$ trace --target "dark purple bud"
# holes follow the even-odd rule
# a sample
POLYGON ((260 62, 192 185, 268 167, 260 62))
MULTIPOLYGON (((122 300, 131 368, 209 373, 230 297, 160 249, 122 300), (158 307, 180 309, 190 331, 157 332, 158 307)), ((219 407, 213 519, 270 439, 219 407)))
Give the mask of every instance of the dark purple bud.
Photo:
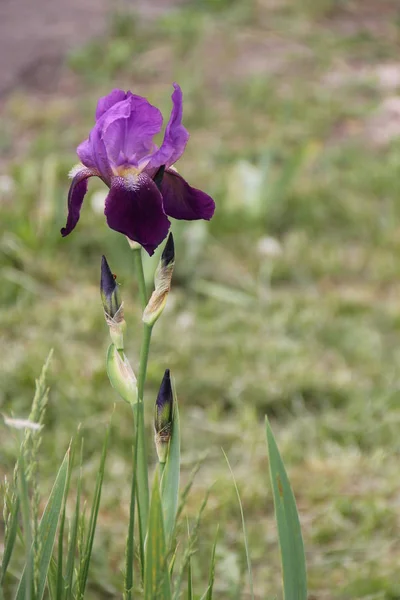
POLYGON ((155 419, 154 423, 155 431, 155 442, 158 456, 160 463, 165 463, 168 453, 168 449, 172 431, 173 421, 173 393, 170 376, 170 370, 166 369, 158 394, 155 407, 155 419))
POLYGON ((101 267, 101 274, 100 289, 103 306, 105 312, 109 317, 114 318, 121 306, 119 295, 118 285, 116 281, 116 276, 112 273, 105 257, 106 256, 102 256, 101 267))

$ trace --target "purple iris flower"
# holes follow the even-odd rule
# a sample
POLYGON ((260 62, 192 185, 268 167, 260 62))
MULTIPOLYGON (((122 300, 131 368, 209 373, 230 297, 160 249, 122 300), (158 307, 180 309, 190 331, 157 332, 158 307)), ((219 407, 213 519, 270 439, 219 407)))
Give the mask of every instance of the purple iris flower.
POLYGON ((153 137, 161 131, 163 120, 161 112, 144 98, 122 90, 116 89, 98 101, 96 113, 96 123, 89 136, 76 150, 81 162, 71 173, 72 180, 68 197, 68 216, 66 226, 60 231, 64 237, 76 227, 90 176, 98 176, 110 189, 105 204, 105 214, 109 227, 123 234, 142 245, 151 256, 166 236, 170 226, 169 217, 186 220, 211 219, 215 208, 214 200, 205 193, 189 185, 172 166, 182 156, 190 134, 182 124, 182 92, 178 84, 174 83, 172 98, 173 105, 169 121, 166 127, 163 142, 159 148, 153 141, 153 137))

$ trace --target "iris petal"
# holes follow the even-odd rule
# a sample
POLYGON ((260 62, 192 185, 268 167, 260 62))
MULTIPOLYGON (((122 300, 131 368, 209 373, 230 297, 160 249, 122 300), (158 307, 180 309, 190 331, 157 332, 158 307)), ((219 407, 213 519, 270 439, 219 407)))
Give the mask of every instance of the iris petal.
POLYGON ((120 102, 126 99, 131 92, 126 92, 120 89, 115 89, 106 96, 102 97, 98 100, 95 117, 97 122, 108 110, 118 102, 120 102))
POLYGON ((151 256, 157 247, 165 238, 171 225, 163 209, 162 196, 154 182, 145 174, 129 178, 115 177, 112 180, 111 188, 106 200, 105 213, 109 227, 125 235, 130 239, 141 244, 151 256))
POLYGON ((80 217, 80 212, 83 202, 84 197, 87 191, 88 181, 87 181, 89 177, 98 175, 95 171, 85 168, 81 168, 75 175, 72 180, 68 196, 68 214, 66 226, 60 230, 63 237, 67 236, 75 227, 80 217))
POLYGON ((153 154, 149 163, 149 168, 155 168, 165 164, 167 168, 172 165, 182 156, 189 138, 189 133, 182 124, 183 103, 182 92, 180 87, 177 83, 173 83, 174 91, 171 97, 173 105, 169 121, 166 128, 163 142, 158 151, 153 154))
POLYGON ((116 104, 108 110, 100 122, 102 129, 102 138, 107 149, 108 156, 113 165, 117 166, 129 164, 137 165, 139 160, 150 153, 154 148, 153 138, 162 128, 162 117, 161 112, 144 98, 135 95, 131 95, 124 101, 116 104))
POLYGON ((176 219, 185 220, 194 220, 201 219, 210 220, 214 214, 215 206, 214 200, 205 193, 189 185, 175 170, 169 169, 164 174, 161 185, 161 192, 163 197, 164 209, 167 215, 176 219))

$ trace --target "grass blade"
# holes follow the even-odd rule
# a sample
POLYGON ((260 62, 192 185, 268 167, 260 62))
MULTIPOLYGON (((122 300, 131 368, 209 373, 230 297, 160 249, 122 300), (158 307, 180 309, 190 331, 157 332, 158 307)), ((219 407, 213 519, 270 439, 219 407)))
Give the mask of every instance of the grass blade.
POLYGON ((136 489, 138 513, 139 525, 139 543, 142 569, 142 579, 144 576, 144 568, 145 540, 146 536, 149 506, 149 491, 147 457, 145 429, 144 416, 144 406, 143 402, 137 402, 132 407, 134 415, 134 419, 138 450, 137 453, 137 460, 136 489))
MULTIPOLYGON (((64 458, 58 473, 40 522, 38 532, 40 553, 38 562, 39 568, 39 577, 36 596, 37 600, 41 600, 43 596, 57 530, 57 527, 64 497, 69 465, 69 449, 64 458)), ((29 596, 30 579, 29 572, 29 564, 33 558, 33 552, 31 548, 30 557, 25 567, 17 590, 16 600, 23 600, 29 596)))
POLYGON ((298 514, 295 500, 285 468, 269 423, 266 417, 266 433, 268 446, 270 470, 270 477, 273 490, 276 520, 277 521, 283 576, 284 596, 286 600, 307 600, 307 587, 306 564, 303 542, 298 514))
POLYGON ((77 488, 77 492, 75 505, 75 509, 73 517, 68 549, 67 556, 67 560, 65 576, 65 596, 64 600, 70 600, 72 596, 72 592, 74 568, 77 543, 79 523, 80 511, 81 484, 82 478, 83 450, 83 439, 81 445, 80 467, 77 488))
POLYGON ((16 539, 18 528, 18 520, 20 503, 19 496, 17 496, 14 503, 12 504, 11 509, 8 528, 8 534, 6 539, 0 572, 0 586, 3 584, 4 580, 14 547, 16 539))
POLYGON ((227 456, 224 450, 222 449, 224 456, 231 474, 235 489, 240 509, 245 550, 249 579, 250 593, 252 600, 254 600, 254 589, 252 571, 249 549, 248 543, 248 539, 245 522, 243 508, 237 483, 232 469, 227 456))
POLYGON ((135 507, 136 483, 137 454, 138 442, 138 437, 136 434, 135 439, 135 444, 132 459, 132 476, 131 487, 130 510, 128 531, 126 547, 126 561, 125 570, 124 593, 124 600, 131 600, 132 596, 133 580, 134 540, 135 507))
POLYGON ((157 469, 154 479, 150 505, 146 551, 144 589, 144 600, 153 600, 158 597, 164 600, 172 600, 168 567, 163 515, 160 493, 159 476, 157 469))
POLYGON ((219 526, 218 524, 215 537, 211 556, 209 576, 209 581, 208 586, 206 591, 202 596, 201 600, 212 600, 213 594, 213 588, 215 577, 215 571, 216 549, 219 531, 219 526))
POLYGON ((63 543, 64 539, 64 533, 66 513, 66 503, 70 485, 72 469, 73 468, 75 452, 74 445, 71 449, 67 479, 66 483, 60 522, 58 538, 58 553, 55 583, 55 597, 58 600, 62 600, 64 583, 63 578, 63 559, 64 547, 63 543))
MULTIPOLYGON (((193 586, 192 567, 191 554, 189 554, 188 563, 188 573, 187 592, 187 596, 188 600, 193 600, 193 586)), ((188 533, 188 539, 190 542, 190 534, 189 523, 187 523, 188 533)))
POLYGON ((165 532, 167 547, 169 548, 172 540, 178 507, 179 495, 180 467, 180 428, 179 411, 174 383, 172 381, 172 387, 174 400, 173 404, 174 408, 173 425, 168 455, 161 481, 161 493, 164 516, 165 532))
POLYGON ((87 537, 85 547, 83 559, 80 566, 78 576, 78 583, 77 600, 82 600, 84 596, 88 575, 91 558, 98 515, 100 505, 102 486, 104 477, 105 463, 107 454, 110 426, 107 429, 103 446, 101 459, 96 481, 96 485, 90 517, 87 537))

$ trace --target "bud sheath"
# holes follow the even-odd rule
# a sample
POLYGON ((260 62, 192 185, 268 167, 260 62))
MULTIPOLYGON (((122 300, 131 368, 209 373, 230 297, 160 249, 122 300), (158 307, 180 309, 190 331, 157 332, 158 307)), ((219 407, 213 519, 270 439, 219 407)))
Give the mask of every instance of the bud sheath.
POLYGON ((125 328, 125 322, 124 317, 123 304, 120 299, 119 292, 119 287, 116 281, 116 278, 111 271, 105 256, 102 256, 101 269, 100 292, 106 321, 109 327, 111 339, 118 350, 122 350, 124 346, 123 343, 123 335, 125 328))
POLYGON ((174 407, 173 402, 173 394, 170 376, 170 370, 166 369, 158 394, 155 407, 155 418, 154 422, 155 434, 155 443, 158 457, 160 463, 165 463, 168 455, 169 443, 171 438, 173 423, 173 411, 174 407))
POLYGON ((153 325, 159 317, 164 309, 171 286, 171 283, 175 260, 174 242, 172 233, 170 233, 155 274, 155 289, 143 313, 143 321, 149 325, 153 325))

